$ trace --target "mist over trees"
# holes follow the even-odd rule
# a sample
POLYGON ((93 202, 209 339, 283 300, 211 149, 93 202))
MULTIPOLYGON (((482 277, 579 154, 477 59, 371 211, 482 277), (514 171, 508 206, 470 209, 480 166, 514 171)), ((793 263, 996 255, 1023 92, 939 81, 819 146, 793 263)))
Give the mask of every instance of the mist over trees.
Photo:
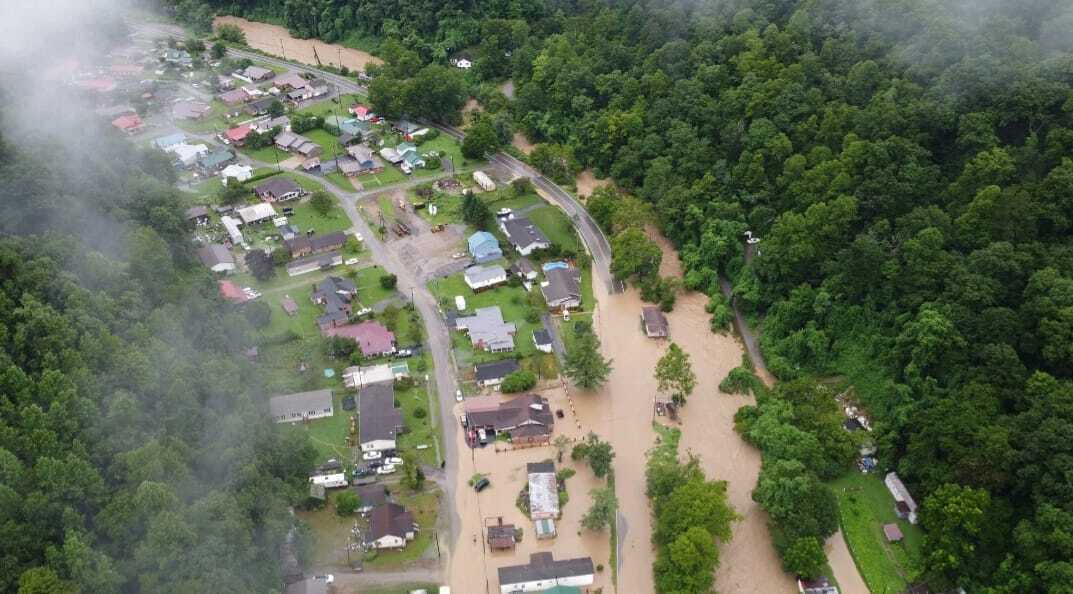
MULTIPOLYGON (((182 214, 186 204, 180 192, 146 173, 144 152, 83 114, 82 131, 61 143, 17 131, 0 139, 0 179, 7 190, 0 195, 4 216, 0 223, 0 535, 0 592, 98 593, 141 592, 229 592, 258 594, 279 591, 279 547, 295 523, 287 507, 306 493, 306 474, 316 455, 305 434, 281 431, 270 419, 257 372, 239 353, 253 343, 250 324, 243 312, 221 301, 211 275, 195 260, 182 214), (81 153, 81 134, 97 135, 91 151, 81 153)), ((17 108, 8 102, 4 115, 9 118, 17 108)))

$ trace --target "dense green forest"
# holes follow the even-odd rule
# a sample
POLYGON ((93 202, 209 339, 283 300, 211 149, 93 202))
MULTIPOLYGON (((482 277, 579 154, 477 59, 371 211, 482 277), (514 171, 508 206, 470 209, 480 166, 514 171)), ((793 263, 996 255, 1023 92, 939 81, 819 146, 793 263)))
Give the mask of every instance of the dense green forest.
MULTIPOLYGON (((300 34, 347 40, 352 33, 406 48, 390 59, 388 74, 395 77, 404 59, 438 63, 463 48, 477 61, 469 84, 512 78, 517 98, 505 111, 544 151, 592 168, 650 204, 664 233, 680 248, 689 288, 715 294, 717 275, 732 280, 736 300, 761 326, 768 367, 783 381, 811 375, 846 374, 875 419, 881 465, 899 471, 924 505, 926 578, 938 589, 963 584, 969 591, 999 593, 1068 592, 1073 573, 1073 308, 1073 57, 1073 13, 1068 2, 940 0, 747 0, 652 3, 634 0, 570 3, 533 2, 407 3, 332 0, 212 2, 214 8, 278 20, 300 34), (759 251, 747 262, 741 236, 748 229, 762 237, 759 251)), ((809 462, 787 449, 759 497, 809 462)), ((806 534, 828 533, 827 523, 806 534)))
MULTIPOLYGON (((279 591, 279 547, 295 523, 287 507, 301 491, 314 453, 304 433, 280 431, 269 419, 255 369, 240 354, 249 344, 251 329, 243 314, 218 298, 214 281, 195 260, 183 218, 184 198, 168 184, 171 165, 134 146, 67 103, 86 137, 44 139, 39 132, 6 134, 0 142, 0 177, 6 190, 0 199, 5 215, 0 222, 0 592, 26 594, 247 592, 253 594, 279 591)), ((38 121, 9 109, 8 120, 38 121)))

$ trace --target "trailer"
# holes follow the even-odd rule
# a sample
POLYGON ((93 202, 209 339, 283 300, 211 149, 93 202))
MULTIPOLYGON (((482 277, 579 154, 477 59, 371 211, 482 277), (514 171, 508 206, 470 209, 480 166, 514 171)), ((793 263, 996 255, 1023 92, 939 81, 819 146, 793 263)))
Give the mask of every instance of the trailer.
POLYGON ((347 486, 348 482, 344 473, 332 473, 334 474, 316 475, 309 477, 309 482, 315 485, 319 485, 328 488, 338 488, 347 486))
POLYGON ((495 191, 496 185, 492 179, 484 172, 478 170, 473 173, 473 179, 484 191, 495 191))

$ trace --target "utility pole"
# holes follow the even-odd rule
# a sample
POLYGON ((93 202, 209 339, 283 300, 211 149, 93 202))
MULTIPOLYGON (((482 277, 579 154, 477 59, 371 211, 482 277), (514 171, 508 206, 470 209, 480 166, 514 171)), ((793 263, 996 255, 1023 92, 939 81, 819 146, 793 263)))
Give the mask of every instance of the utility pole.
POLYGON ((279 40, 280 42, 282 58, 286 61, 285 48, 282 37, 279 40))

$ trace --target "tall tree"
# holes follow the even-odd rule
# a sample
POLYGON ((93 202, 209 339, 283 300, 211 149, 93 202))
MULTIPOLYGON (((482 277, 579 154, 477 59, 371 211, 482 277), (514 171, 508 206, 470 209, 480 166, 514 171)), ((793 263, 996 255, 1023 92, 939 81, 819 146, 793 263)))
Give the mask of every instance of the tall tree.
POLYGON ((684 352, 676 343, 672 342, 667 351, 658 361, 655 370, 655 377, 658 383, 658 389, 662 392, 670 392, 675 403, 683 405, 692 393, 696 383, 696 377, 692 369, 689 354, 684 352))
POLYGON ((584 390, 595 390, 605 383, 611 371, 612 361, 604 358, 600 351, 600 340, 591 330, 578 336, 568 347, 565 359, 564 372, 578 387, 584 390))

